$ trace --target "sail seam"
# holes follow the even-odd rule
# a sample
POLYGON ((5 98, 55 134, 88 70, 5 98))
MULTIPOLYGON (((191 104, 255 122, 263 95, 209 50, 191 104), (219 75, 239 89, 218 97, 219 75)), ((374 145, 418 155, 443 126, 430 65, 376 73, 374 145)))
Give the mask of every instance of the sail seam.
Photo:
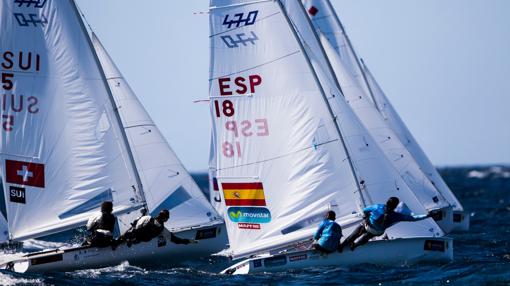
POLYGON ((247 166, 255 164, 267 162, 283 158, 309 149, 315 149, 319 146, 320 146, 339 141, 339 139, 334 139, 318 144, 313 144, 312 146, 304 148, 284 154, 267 159, 253 162, 249 163, 232 166, 223 168, 218 168, 217 171, 224 170, 226 170, 240 167, 247 166))
POLYGON ((215 80, 220 78, 230 76, 241 73, 258 68, 275 62, 285 58, 288 57, 292 56, 301 52, 301 51, 298 50, 293 52, 277 58, 273 60, 263 63, 259 65, 255 66, 242 70, 228 74, 219 76, 218 77, 210 78, 209 81, 215 80))

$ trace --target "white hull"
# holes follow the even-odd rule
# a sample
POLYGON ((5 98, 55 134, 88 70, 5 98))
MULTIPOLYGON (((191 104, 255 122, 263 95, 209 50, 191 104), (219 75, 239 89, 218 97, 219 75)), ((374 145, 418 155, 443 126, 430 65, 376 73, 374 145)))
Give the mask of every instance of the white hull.
POLYGON ((175 234, 182 238, 199 238, 196 232, 206 229, 214 229, 215 237, 200 239, 198 243, 185 245, 172 243, 167 233, 148 242, 144 242, 132 245, 129 247, 124 243, 120 244, 114 251, 111 247, 102 248, 90 247, 78 247, 39 252, 24 255, 10 261, 0 261, 0 269, 6 269, 21 273, 30 272, 38 272, 71 271, 81 269, 99 268, 117 265, 124 261, 128 261, 131 265, 177 265, 190 260, 208 256, 225 248, 227 241, 226 232, 223 224, 205 228, 188 230, 181 232, 175 234))
POLYGON ((449 206, 441 209, 435 210, 433 211, 437 212, 441 212, 440 213, 438 218, 434 218, 435 221, 446 234, 450 233, 453 231, 454 227, 453 212, 453 208, 449 206))
POLYGON ((441 218, 439 219, 433 218, 436 222, 441 228, 445 233, 459 232, 468 231, 469 229, 470 219, 469 214, 464 211, 455 210, 451 207, 447 207, 436 211, 441 211, 441 218))
POLYGON ((331 254, 321 254, 320 252, 311 250, 295 251, 286 253, 270 255, 264 255, 244 260, 222 271, 221 274, 245 274, 261 272, 270 272, 285 271, 291 269, 297 269, 324 266, 344 266, 367 263, 385 265, 394 265, 413 264, 423 262, 447 262, 453 260, 453 239, 446 237, 436 238, 424 237, 373 241, 352 251, 346 249, 341 253, 335 252, 331 254))
POLYGON ((464 211, 458 211, 454 210, 453 213, 453 223, 452 232, 460 232, 469 231, 470 225, 470 215, 468 212, 464 211))

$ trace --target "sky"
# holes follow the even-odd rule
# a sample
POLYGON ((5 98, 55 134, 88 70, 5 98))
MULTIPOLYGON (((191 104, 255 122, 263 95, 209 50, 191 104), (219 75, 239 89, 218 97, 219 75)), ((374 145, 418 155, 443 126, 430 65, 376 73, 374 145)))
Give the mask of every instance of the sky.
MULTIPOLYGON (((432 162, 438 166, 489 164, 510 164, 510 0, 387 0, 383 1, 363 0, 331 0, 359 56, 363 58, 403 120, 432 162)), ((208 102, 193 102, 208 99, 209 45, 208 0, 173 1, 163 0, 76 0, 87 20, 149 113, 185 166, 192 171, 207 170, 209 157, 210 119, 208 102)))

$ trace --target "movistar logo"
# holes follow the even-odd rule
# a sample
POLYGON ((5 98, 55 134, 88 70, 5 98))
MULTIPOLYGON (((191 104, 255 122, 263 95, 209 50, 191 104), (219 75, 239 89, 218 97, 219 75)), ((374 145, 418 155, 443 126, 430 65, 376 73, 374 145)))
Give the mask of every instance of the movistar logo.
POLYGON ((232 212, 230 212, 230 217, 234 218, 236 219, 240 217, 242 213, 240 212, 242 211, 237 211, 236 213, 232 212))
POLYGON ((271 216, 270 212, 267 208, 259 207, 232 207, 227 210, 229 219, 233 222, 240 223, 267 223, 271 221, 271 216))

